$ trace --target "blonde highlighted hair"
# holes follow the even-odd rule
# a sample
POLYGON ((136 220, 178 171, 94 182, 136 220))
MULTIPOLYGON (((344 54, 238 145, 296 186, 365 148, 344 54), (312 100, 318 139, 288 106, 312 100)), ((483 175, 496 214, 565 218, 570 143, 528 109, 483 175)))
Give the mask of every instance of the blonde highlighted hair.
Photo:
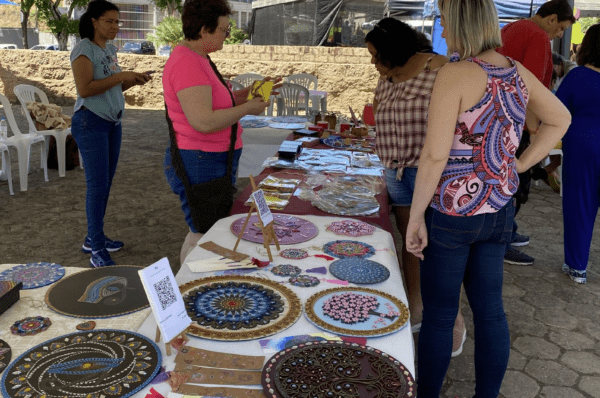
POLYGON ((502 47, 502 42, 497 13, 493 0, 438 0, 438 5, 445 22, 446 37, 449 53, 457 51, 461 59, 476 56, 485 51, 502 47))

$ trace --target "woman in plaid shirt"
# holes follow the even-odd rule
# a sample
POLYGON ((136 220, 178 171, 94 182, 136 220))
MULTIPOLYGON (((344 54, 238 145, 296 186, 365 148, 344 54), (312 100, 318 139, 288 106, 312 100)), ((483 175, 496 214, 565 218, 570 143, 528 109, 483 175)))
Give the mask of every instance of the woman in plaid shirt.
MULTIPOLYGON (((376 89, 374 105, 377 135, 376 141, 378 154, 386 167, 385 174, 388 191, 395 215, 397 226, 403 241, 405 240, 418 165, 426 133, 430 97, 439 68, 448 61, 447 57, 420 51, 426 51, 416 31, 407 24, 393 18, 383 18, 367 35, 365 41, 372 57, 371 61, 381 76, 376 89)), ((407 252, 404 244, 401 251, 402 260, 402 268, 407 287, 413 333, 419 330, 423 305, 421 298, 419 268, 419 259, 407 252)), ((453 349, 453 356, 461 353, 465 329, 463 317, 459 315, 456 322, 456 339, 453 349)))

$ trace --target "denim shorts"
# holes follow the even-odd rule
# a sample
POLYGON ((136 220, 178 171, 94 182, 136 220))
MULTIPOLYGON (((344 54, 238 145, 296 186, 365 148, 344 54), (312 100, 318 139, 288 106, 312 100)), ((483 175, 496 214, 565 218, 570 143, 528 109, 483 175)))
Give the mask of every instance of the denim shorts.
POLYGON ((403 169, 403 175, 401 180, 396 180, 397 169, 385 169, 385 176, 388 192, 390 199, 390 204, 393 206, 411 206, 415 185, 417 172, 418 168, 413 167, 403 169))

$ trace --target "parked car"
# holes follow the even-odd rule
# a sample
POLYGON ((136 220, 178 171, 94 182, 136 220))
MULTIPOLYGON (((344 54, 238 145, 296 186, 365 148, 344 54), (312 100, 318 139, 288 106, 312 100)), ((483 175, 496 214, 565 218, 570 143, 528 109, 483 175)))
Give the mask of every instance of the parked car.
POLYGON ((0 49, 18 49, 18 46, 15 44, 0 44, 0 49))
POLYGON ((40 50, 57 51, 59 50, 59 46, 55 44, 50 45, 46 45, 38 44, 40 45, 36 45, 30 48, 30 50, 40 50))
POLYGON ((158 55, 163 56, 169 57, 171 53, 171 46, 167 45, 166 45, 159 48, 158 55))
POLYGON ((148 41, 144 41, 142 42, 127 42, 122 48, 117 51, 120 53, 141 54, 150 55, 156 55, 156 50, 153 43, 148 41))

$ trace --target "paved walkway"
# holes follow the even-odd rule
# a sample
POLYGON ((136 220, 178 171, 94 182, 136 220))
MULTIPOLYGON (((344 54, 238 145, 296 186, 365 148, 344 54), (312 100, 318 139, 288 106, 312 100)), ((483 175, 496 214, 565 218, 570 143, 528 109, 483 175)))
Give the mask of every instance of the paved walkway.
MULTIPOLYGON (((533 187, 529 201, 518 216, 520 231, 531 235, 531 244, 523 250, 536 258, 535 265, 527 267, 507 265, 505 269, 504 301, 511 332, 511 354, 509 366, 501 392, 501 397, 512 398, 544 397, 557 398, 600 397, 600 274, 597 267, 600 262, 600 236, 593 241, 587 285, 577 285, 559 271, 562 263, 562 222, 560 197, 545 186, 533 187)), ((166 256, 177 271, 179 263, 179 251, 187 230, 177 199, 170 191, 162 173, 162 159, 167 139, 167 132, 163 111, 127 109, 125 118, 122 151, 107 210, 105 230, 109 237, 125 241, 126 247, 112 257, 119 264, 148 265, 166 256)), ((19 192, 16 152, 13 156, 14 197, 9 196, 7 182, 0 182, 0 263, 24 263, 38 261, 51 261, 67 266, 88 267, 89 257, 79 250, 86 232, 85 205, 85 177, 82 169, 67 171, 66 177, 59 179, 57 170, 49 170, 50 182, 43 182, 43 171, 32 167, 28 192, 19 192)), ((445 397, 471 397, 474 393, 473 342, 472 317, 465 302, 464 314, 467 320, 468 336, 463 354, 452 360, 444 388, 445 397)), ((22 130, 28 131, 25 120, 15 105, 14 110, 22 130)), ((39 150, 34 150, 32 165, 39 165, 39 150)), ((251 132, 247 130, 247 143, 260 144, 251 140, 251 132)), ((245 186, 247 179, 240 179, 240 185, 245 186)))

